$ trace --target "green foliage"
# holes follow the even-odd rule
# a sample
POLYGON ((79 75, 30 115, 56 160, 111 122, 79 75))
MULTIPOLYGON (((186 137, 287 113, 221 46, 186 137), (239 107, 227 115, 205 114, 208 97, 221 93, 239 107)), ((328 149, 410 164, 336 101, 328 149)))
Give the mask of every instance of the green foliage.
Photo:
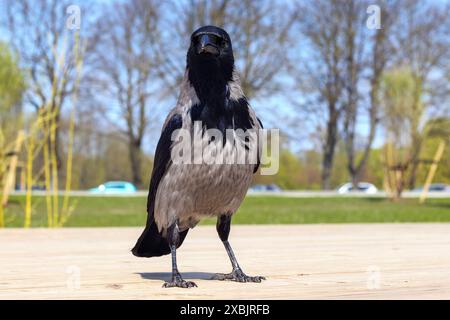
POLYGON ((0 190, 2 190, 2 184, 7 169, 8 159, 4 153, 11 151, 13 140, 17 135, 17 131, 20 126, 21 117, 14 109, 20 105, 25 87, 25 80, 23 74, 18 65, 17 59, 9 49, 7 45, 1 42, 0 43, 0 190))
POLYGON ((382 189, 384 176, 383 159, 383 153, 382 149, 372 149, 369 157, 368 162, 362 176, 362 180, 372 183, 380 189, 382 189))
POLYGON ((347 158, 345 150, 345 145, 343 141, 340 141, 336 147, 333 165, 330 182, 333 189, 336 188, 344 183, 351 181, 347 168, 347 158))
POLYGON ((320 163, 321 159, 320 154, 312 150, 308 150, 299 155, 292 153, 288 148, 280 149, 279 170, 277 174, 272 176, 266 176, 256 175, 253 182, 255 184, 276 184, 283 189, 318 189, 320 185, 320 163))
POLYGON ((440 117, 438 118, 430 119, 425 125, 423 130, 425 134, 424 141, 421 150, 419 159, 421 160, 417 176, 417 184, 422 186, 425 181, 430 165, 428 162, 432 160, 435 154, 439 144, 442 140, 447 144, 444 150, 444 153, 436 171, 433 181, 435 183, 443 183, 450 184, 450 118, 446 117, 440 117))
POLYGON ((286 189, 292 189, 297 187, 301 184, 301 180, 300 176, 302 172, 302 165, 299 160, 298 157, 288 150, 282 150, 280 153, 280 164, 279 171, 274 180, 274 183, 278 184, 281 188, 286 189))
MULTIPOLYGON (((450 146, 448 143, 445 149, 444 148, 444 153, 440 162, 437 168, 437 170, 433 179, 433 183, 445 183, 450 185, 450 146)), ((430 161, 432 160, 440 142, 442 138, 433 136, 426 139, 421 151, 420 158, 421 160, 430 161)), ((417 186, 423 186, 431 163, 424 163, 420 163, 418 172, 417 177, 417 186)))
POLYGON ((18 61, 14 54, 11 52, 6 44, 0 42, 0 115, 4 116, 4 113, 8 111, 21 102, 23 92, 25 88, 25 78, 22 71, 18 65, 18 61))
POLYGON ((428 121, 425 125, 424 131, 427 133, 427 137, 432 138, 439 138, 444 140, 445 141, 450 141, 450 118, 446 117, 438 117, 440 118, 435 118, 428 121))
MULTIPOLYGON (((74 189, 86 189, 98 186, 98 185, 107 181, 120 180, 132 181, 132 175, 128 149, 126 142, 114 135, 102 139, 97 145, 92 146, 97 149, 93 155, 86 152, 79 152, 74 154, 73 176, 72 180, 74 189)), ((149 184, 151 173, 152 157, 142 154, 142 171, 141 176, 145 189, 149 184)))
POLYGON ((2 173, 6 168, 6 160, 1 153, 11 146, 12 141, 17 135, 17 131, 20 127, 21 117, 20 110, 23 93, 25 89, 25 78, 21 69, 19 68, 17 59, 9 49, 5 43, 0 42, 0 188, 2 181, 2 173))
MULTIPOLYGON (((322 158, 321 153, 315 150, 307 150, 303 151, 299 154, 295 154, 287 149, 280 150, 280 166, 278 174, 271 176, 255 176, 253 184, 278 184, 282 189, 291 190, 319 190, 321 182, 321 164, 322 158)), ((361 181, 373 183, 379 188, 382 187, 384 172, 383 173, 382 154, 380 149, 372 149, 368 162, 365 169, 361 174, 361 181)), ((331 178, 331 184, 332 188, 336 188, 344 183, 351 181, 347 169, 347 158, 345 152, 344 145, 341 141, 336 148, 335 158, 331 178)), ((359 156, 360 151, 355 155, 359 156)))
POLYGON ((424 112, 424 106, 421 100, 422 94, 422 81, 408 68, 397 68, 385 73, 382 80, 383 120, 388 136, 398 144, 411 143, 410 139, 419 129, 420 120, 424 112), (403 136, 408 141, 400 141, 403 136))

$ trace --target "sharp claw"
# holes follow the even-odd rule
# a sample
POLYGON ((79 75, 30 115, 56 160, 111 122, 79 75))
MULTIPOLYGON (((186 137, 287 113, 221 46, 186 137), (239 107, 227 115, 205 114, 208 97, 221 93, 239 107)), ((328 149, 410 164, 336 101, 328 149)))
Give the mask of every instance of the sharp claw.
POLYGON ((169 282, 165 282, 162 287, 165 288, 177 287, 184 288, 188 288, 197 287, 197 286, 194 282, 190 281, 180 280, 173 280, 169 282))
POLYGON ((254 282, 259 283, 263 280, 266 280, 266 278, 262 276, 248 276, 244 274, 241 270, 237 270, 227 274, 218 273, 216 274, 211 278, 214 280, 221 280, 219 281, 228 280, 232 280, 238 282, 244 283, 245 282, 254 282))
POLYGON ((256 276, 252 278, 254 282, 258 282, 259 283, 263 281, 261 280, 266 280, 266 278, 262 276, 256 276))

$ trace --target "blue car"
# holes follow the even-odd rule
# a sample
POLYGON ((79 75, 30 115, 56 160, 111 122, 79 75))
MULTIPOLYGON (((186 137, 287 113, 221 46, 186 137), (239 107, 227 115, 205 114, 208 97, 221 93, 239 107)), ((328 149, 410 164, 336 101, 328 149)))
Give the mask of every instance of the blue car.
POLYGON ((102 184, 95 188, 89 189, 89 192, 93 193, 110 194, 112 194, 133 193, 137 191, 137 189, 132 183, 124 181, 109 181, 102 184))
POLYGON ((255 184, 257 185, 253 185, 250 189, 250 191, 255 192, 279 192, 283 190, 278 186, 279 185, 273 184, 265 185, 261 184, 255 184))

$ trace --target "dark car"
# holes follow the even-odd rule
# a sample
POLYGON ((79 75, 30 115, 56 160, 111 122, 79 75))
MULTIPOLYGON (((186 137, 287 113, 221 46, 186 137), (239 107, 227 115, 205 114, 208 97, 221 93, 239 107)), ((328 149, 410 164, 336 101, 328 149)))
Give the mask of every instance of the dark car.
MULTIPOLYGON (((450 192, 450 186, 446 184, 442 183, 436 183, 430 185, 428 191, 435 192, 450 192)), ((422 191, 423 189, 423 187, 421 187, 414 190, 415 191, 422 191)))

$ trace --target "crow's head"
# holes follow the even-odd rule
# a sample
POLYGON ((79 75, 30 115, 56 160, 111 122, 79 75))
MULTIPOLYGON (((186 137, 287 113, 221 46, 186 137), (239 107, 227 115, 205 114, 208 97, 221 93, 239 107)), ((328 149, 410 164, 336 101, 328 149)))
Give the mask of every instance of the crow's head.
POLYGON ((231 40, 227 32, 219 27, 213 26, 203 26, 195 31, 191 36, 191 41, 187 56, 187 66, 190 71, 194 71, 198 75, 210 75, 213 73, 227 81, 231 80, 234 66, 234 59, 231 40))

